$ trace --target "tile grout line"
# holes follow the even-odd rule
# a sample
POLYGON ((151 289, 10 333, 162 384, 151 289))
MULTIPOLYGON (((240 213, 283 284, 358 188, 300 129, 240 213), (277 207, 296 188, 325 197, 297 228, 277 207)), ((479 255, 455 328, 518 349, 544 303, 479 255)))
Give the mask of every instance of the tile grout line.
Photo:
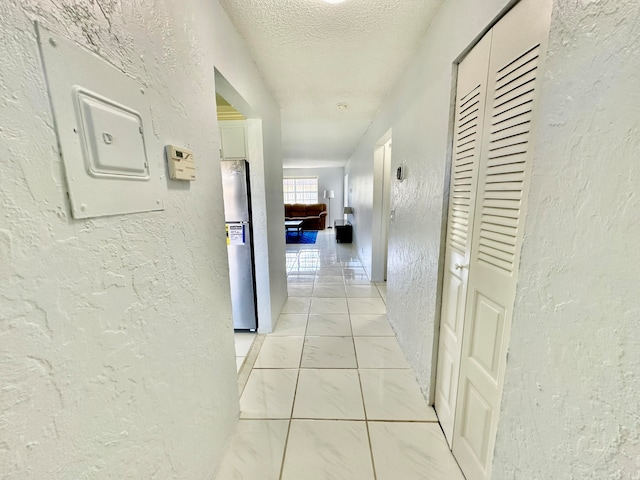
MULTIPOLYGON (((308 268, 303 272, 305 277, 310 277, 314 279, 310 284, 311 288, 306 290, 311 292, 307 306, 307 312, 302 314, 306 316, 306 320, 302 333, 300 318, 293 323, 296 329, 288 332, 282 337, 290 339, 294 337, 298 337, 302 334, 303 341, 296 373, 296 377, 291 408, 287 418, 286 411, 284 415, 276 416, 271 415, 266 418, 244 419, 245 420, 254 420, 281 421, 288 420, 288 425, 286 428, 286 434, 283 443, 279 443, 283 446, 282 454, 274 459, 273 466, 274 476, 269 478, 276 478, 280 480, 291 477, 292 473, 292 468, 296 469, 299 463, 300 457, 297 453, 299 449, 296 444, 300 443, 291 439, 292 423, 294 419, 297 421, 311 422, 318 421, 331 422, 335 424, 344 423, 358 423, 363 421, 366 429, 367 440, 369 447, 370 458, 372 469, 372 477, 367 477, 376 480, 379 478, 376 468, 376 459, 374 456, 370 426, 371 423, 376 424, 385 424, 389 425, 396 424, 429 424, 438 423, 442 435, 442 428, 437 419, 437 412, 436 415, 436 420, 403 420, 399 419, 395 420, 387 419, 377 420, 368 418, 367 406, 366 406, 361 373, 367 370, 366 368, 361 368, 356 348, 355 340, 356 336, 354 332, 354 328, 352 316, 355 315, 382 315, 388 324, 386 301, 382 296, 378 285, 374 284, 379 297, 373 297, 369 296, 361 298, 381 298, 385 308, 385 313, 381 314, 377 313, 366 314, 362 311, 355 314, 351 312, 350 300, 362 297, 349 297, 348 292, 349 286, 346 280, 346 271, 355 266, 345 265, 345 261, 343 261, 338 253, 339 260, 327 255, 322 261, 317 257, 318 260, 315 264, 315 274, 311 270, 311 262, 307 265, 301 268, 308 268), (296 403, 298 400, 303 401, 303 397, 297 398, 299 391, 302 372, 303 368, 303 364, 306 341, 312 337, 309 335, 309 331, 312 304, 315 298, 324 298, 313 296, 317 291, 316 286, 321 287, 324 285, 333 285, 337 288, 338 283, 334 284, 330 284, 318 283, 317 280, 323 276, 317 275, 321 268, 331 268, 339 264, 341 266, 342 276, 342 284, 345 294, 346 312, 349 324, 350 335, 337 335, 333 334, 329 335, 315 335, 319 337, 351 337, 355 360, 355 368, 357 376, 357 380, 360 390, 360 399, 362 403, 364 418, 337 418, 315 417, 299 417, 295 418, 295 413, 296 403), (289 458, 290 464, 289 475, 285 478, 284 473, 284 468, 287 458, 289 458), (288 451, 289 448, 294 448, 293 452, 288 451), (321 265, 322 262, 328 262, 325 265, 321 265)), ((313 254, 307 258, 306 254, 303 260, 300 259, 300 255, 305 250, 298 250, 297 255, 298 261, 298 271, 296 272, 293 268, 286 273, 288 278, 290 274, 303 281, 303 283, 292 283, 288 285, 300 285, 307 284, 307 278, 303 278, 300 273, 301 270, 300 261, 308 261, 313 254)), ((377 338, 389 338, 387 337, 398 338, 391 327, 392 335, 365 335, 362 337, 377 338)), ((401 368, 387 368, 381 366, 379 367, 370 367, 374 370, 411 370, 407 367, 401 368)), ((348 370, 353 367, 340 368, 332 367, 320 368, 311 366, 310 368, 321 370, 331 369, 344 370, 348 370)), ((384 455, 380 456, 378 458, 379 463, 378 467, 384 470, 386 464, 383 460, 384 455)), ((377 443, 379 452, 384 453, 384 444, 377 443)), ((362 456, 358 455, 365 463, 366 453, 361 451, 362 456)), ((253 373, 255 366, 252 364, 249 373, 253 373)), ((360 442, 358 442, 363 450, 367 447, 360 442)), ((365 289, 356 287, 356 293, 360 293, 359 291, 365 289)), ((318 311, 325 311, 321 304, 318 311)), ((367 321, 361 325, 367 329, 367 321)), ((356 301, 356 310, 361 308, 356 301)), ((323 314, 319 313, 316 315, 327 315, 331 316, 333 314, 323 314)), ((313 472, 307 472, 307 475, 313 476, 313 472)), ((327 242, 321 242, 322 247, 327 242)), ((375 410, 374 405, 370 406, 375 410)), ((356 380, 352 376, 351 380, 356 380)), ((381 425, 380 428, 386 428, 381 425)), ((369 352, 366 349, 365 353, 369 352)), ((380 475, 383 475, 382 470, 380 475)), ((378 430, 377 428, 373 430, 378 430)))
POLYGON ((365 427, 367 432, 367 436, 372 467, 373 471, 374 479, 375 480, 377 479, 377 475, 374 456, 372 445, 369 423, 366 406, 364 399, 364 395, 360 373, 360 369, 358 369, 358 379, 360 386, 361 395, 362 399, 365 418, 365 427))
MULTIPOLYGON (((291 428, 293 409, 295 405, 295 398, 297 390, 299 378, 300 369, 298 368, 296 379, 296 384, 294 390, 294 396, 292 404, 288 423, 287 432, 285 439, 285 443, 283 449, 278 478, 281 480, 284 470, 284 466, 288 445, 291 428)), ((305 326, 305 334, 303 337, 303 349, 301 352, 301 359, 302 357, 302 352, 304 349, 304 339, 306 336, 306 324, 305 326)), ((299 266, 299 259, 300 251, 298 251, 297 257, 299 266)), ((308 322, 308 312, 307 314, 307 324, 308 322)), ((312 292, 313 290, 313 283, 312 285, 312 292)))
POLYGON ((303 357, 307 331, 309 320, 311 301, 309 305, 309 310, 306 315, 307 319, 305 325, 305 330, 303 336, 302 348, 300 354, 297 371, 296 382, 292 404, 289 418, 289 422, 283 452, 280 468, 279 480, 281 480, 284 472, 284 467, 287 455, 289 440, 293 419, 293 414, 296 402, 296 398, 297 396, 303 357))
POLYGON ((284 472, 284 467, 287 455, 288 448, 293 418, 293 412, 295 405, 300 374, 300 367, 297 370, 296 382, 293 399, 290 412, 287 433, 283 450, 282 458, 281 462, 279 479, 281 480, 284 472))
MULTIPOLYGON (((285 463, 289 444, 289 440, 292 424, 295 405, 302 366, 304 348, 308 334, 308 330, 311 312, 311 304, 313 301, 313 293, 317 284, 318 275, 316 270, 316 274, 312 286, 312 291, 303 338, 303 347, 300 358, 297 375, 296 384, 287 433, 280 469, 279 479, 282 480, 283 476, 285 463)), ((359 373, 358 374, 358 380, 360 387, 361 399, 363 403, 363 410, 365 414, 364 424, 367 429, 367 436, 371 458, 372 468, 374 475, 374 480, 376 479, 375 466, 373 459, 371 444, 366 416, 366 413, 359 373)), ((347 314, 349 322, 349 327, 351 334, 352 343, 354 350, 354 355, 356 362, 356 372, 359 372, 357 356, 355 349, 355 343, 353 333, 353 326, 351 320, 351 316, 348 305, 348 300, 346 300, 347 306, 347 314)), ((344 277, 344 266, 342 266, 343 278, 342 284, 345 294, 345 299, 347 299, 346 284, 344 277)), ((336 419, 337 422, 343 419, 336 419)))
POLYGON ((367 412, 366 404, 364 399, 364 395, 360 373, 360 369, 353 331, 353 326, 351 320, 351 313, 349 307, 349 303, 347 300, 347 307, 351 332, 351 337, 354 350, 354 354, 356 361, 356 369, 360 391, 364 417, 364 421, 367 434, 367 439, 369 448, 370 458, 373 474, 373 479, 377 480, 377 476, 373 452, 367 412))
POLYGON ((239 389, 239 399, 241 398, 252 372, 253 372, 255 363, 259 354, 265 339, 267 335, 256 333, 256 336, 246 356, 242 366, 238 374, 238 379, 237 381, 239 389))

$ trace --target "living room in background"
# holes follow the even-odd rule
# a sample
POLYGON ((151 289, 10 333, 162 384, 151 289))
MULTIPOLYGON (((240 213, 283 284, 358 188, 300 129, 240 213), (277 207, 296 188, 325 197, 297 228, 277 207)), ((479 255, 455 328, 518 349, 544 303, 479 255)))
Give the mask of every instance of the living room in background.
POLYGON ((284 177, 283 182, 284 204, 291 204, 298 203, 301 204, 313 204, 318 202, 318 177, 284 177))

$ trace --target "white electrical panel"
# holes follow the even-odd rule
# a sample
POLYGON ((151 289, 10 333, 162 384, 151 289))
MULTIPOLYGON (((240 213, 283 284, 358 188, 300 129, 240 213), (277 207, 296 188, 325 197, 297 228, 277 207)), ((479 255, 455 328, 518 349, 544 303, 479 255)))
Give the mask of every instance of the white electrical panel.
POLYGON ((93 53, 78 46, 63 37, 37 25, 38 40, 50 94, 73 218, 84 218, 162 210, 166 183, 162 146, 153 135, 147 94, 143 86, 93 53))
POLYGON ((171 179, 176 180, 191 181, 195 180, 195 164, 193 152, 189 150, 171 145, 166 145, 166 155, 169 168, 169 175, 171 179))
POLYGON ((73 89, 80 137, 86 169, 93 177, 108 177, 112 176, 132 179, 149 180, 149 166, 144 142, 142 118, 138 112, 76 85, 73 89))

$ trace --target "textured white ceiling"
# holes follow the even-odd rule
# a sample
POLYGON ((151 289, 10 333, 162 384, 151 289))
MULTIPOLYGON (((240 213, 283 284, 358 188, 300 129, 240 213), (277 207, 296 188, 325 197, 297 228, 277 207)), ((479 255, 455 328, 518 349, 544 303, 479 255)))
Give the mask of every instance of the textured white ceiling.
POLYGON ((389 91, 412 57, 432 18, 443 0, 347 0, 339 4, 328 4, 321 0, 219 0, 250 49, 259 68, 281 107, 283 160, 284 167, 341 166, 345 164, 389 91), (349 107, 340 113, 335 106, 342 101, 349 107))

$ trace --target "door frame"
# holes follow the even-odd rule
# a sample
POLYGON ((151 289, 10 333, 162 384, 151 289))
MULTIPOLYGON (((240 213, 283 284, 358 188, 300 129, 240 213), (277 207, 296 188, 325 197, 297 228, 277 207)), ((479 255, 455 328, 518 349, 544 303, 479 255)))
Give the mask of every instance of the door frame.
MULTIPOLYGON (((258 326, 259 333, 270 333, 277 319, 276 312, 272 307, 271 282, 271 269, 268 261, 269 241, 269 229, 267 223, 266 201, 259 201, 266 197, 266 178, 267 172, 264 171, 263 123, 261 118, 245 99, 222 74, 218 69, 214 69, 215 91, 228 101, 237 110, 246 117, 246 138, 247 158, 251 163, 250 178, 253 198, 258 200, 252 203, 252 213, 254 238, 261 238, 260 242, 254 242, 255 266, 255 273, 258 326)), ((220 146, 219 125, 216 123, 216 135, 220 146)))
POLYGON ((391 167, 392 155, 391 151, 392 137, 392 132, 390 128, 376 143, 374 148, 373 169, 373 203, 371 277, 372 282, 386 282, 390 214, 391 194, 391 167))
MULTIPOLYGON (((458 391, 454 417, 454 430, 451 444, 454 454, 464 473, 475 478, 489 478, 491 473, 501 408, 513 309, 513 305, 517 299, 518 266, 521 249, 525 241, 524 228, 535 146, 535 130, 539 120, 537 107, 541 85, 547 51, 549 25, 552 9, 552 0, 547 0, 541 5, 534 0, 525 0, 512 3, 489 27, 493 32, 489 69, 484 125, 485 129, 497 109, 503 108, 501 115, 516 107, 504 107, 510 97, 500 98, 512 92, 513 100, 531 92, 532 100, 518 100, 532 103, 524 113, 509 113, 514 118, 529 112, 532 116, 527 120, 518 118, 518 122, 528 122, 527 127, 522 127, 523 123, 501 125, 502 130, 483 132, 477 183, 476 206, 471 237, 471 257, 469 263, 469 287, 465 300, 465 309, 460 370, 457 381, 458 391), (513 236, 513 260, 508 260, 510 251, 491 245, 492 237, 488 236, 489 247, 479 242, 484 220, 480 216, 480 211, 486 207, 488 217, 496 216, 514 219, 516 225, 497 223, 517 230, 513 233, 500 231, 496 235, 513 236), (483 352, 475 346, 493 339, 491 335, 474 337, 473 327, 481 324, 482 318, 489 319, 485 322, 490 328, 495 317, 496 332, 493 347, 483 352), (524 32, 519 31, 518 42, 511 43, 505 40, 511 39, 523 19, 538 13, 542 6, 542 12, 524 32), (492 258, 504 260, 504 264, 496 263, 486 259, 491 253, 485 253, 485 259, 478 254, 479 244, 506 254, 506 258, 496 254, 492 258), (521 68, 532 68, 528 62, 534 62, 535 68, 526 72, 539 71, 541 76, 531 73, 532 79, 521 73, 514 73, 514 77, 507 77, 512 73, 506 68, 512 66, 514 72, 521 68), (478 421, 467 424, 466 419, 483 419, 477 413, 486 406, 486 410, 493 408, 484 424, 478 421), (499 267, 509 273, 503 275, 504 285, 484 272, 497 272, 499 267), (484 435, 479 444, 483 447, 482 453, 477 453, 469 439, 475 442, 479 432, 484 435), (489 293, 473 285, 480 285, 484 287, 501 285, 495 292, 489 293), (524 76, 523 85, 509 86, 510 90, 499 90, 524 76), (472 368, 481 364, 488 367, 478 373, 471 374, 472 368), (504 53, 494 45, 507 45, 514 50, 504 53), (508 155, 523 155, 516 160, 510 158, 508 163, 501 158, 508 155), (482 185, 491 185, 484 191, 492 194, 480 196, 482 185), (501 215, 493 211, 500 209, 508 211, 510 215, 501 215), (517 89, 524 85, 531 89, 522 93, 517 89), (478 305, 488 305, 483 315, 478 305), (521 191, 511 184, 521 182, 521 191), (520 196, 502 194, 520 191, 520 196), (493 184, 505 183, 505 188, 498 188, 493 184), (474 387, 478 401, 472 402, 474 387), (480 267, 481 260, 491 267, 480 267), (497 150, 517 146, 516 150, 497 150), (487 371, 491 372, 493 376, 482 375, 487 371), (485 297, 485 302, 481 304, 479 297, 485 297), (477 360, 489 357, 485 363, 477 360), (499 81, 503 82, 502 86, 495 87, 499 81), (535 86, 529 86, 527 82, 533 82, 535 86), (499 136, 491 141, 491 135, 499 136), (523 58, 520 65, 515 62, 523 58), (496 103, 499 97, 503 103, 496 103), (505 133, 497 133, 516 128, 505 133), (467 404, 460 402, 466 398, 467 404), (517 207, 512 204, 517 200, 517 207)), ((443 220, 444 229, 441 242, 438 317, 438 346, 440 342, 447 232, 450 192, 445 188, 443 220)), ((451 142, 449 156, 449 180, 453 172, 453 142, 451 142)), ((455 120, 455 103, 452 101, 451 122, 455 120)), ((512 245, 499 237, 494 243, 512 245)), ((486 221, 489 226, 496 224, 490 219, 486 221)), ((437 363, 433 371, 438 372, 437 363)), ((476 41, 468 51, 475 47, 476 41)))

